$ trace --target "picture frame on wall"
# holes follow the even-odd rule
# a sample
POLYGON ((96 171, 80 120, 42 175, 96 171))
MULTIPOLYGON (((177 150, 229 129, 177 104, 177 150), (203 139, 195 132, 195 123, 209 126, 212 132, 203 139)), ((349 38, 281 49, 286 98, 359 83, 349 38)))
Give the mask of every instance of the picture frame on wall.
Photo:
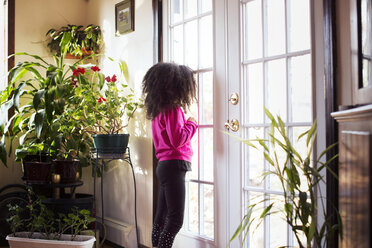
POLYGON ((118 36, 128 33, 133 32, 135 28, 135 22, 134 24, 135 19, 134 17, 135 13, 134 8, 135 10, 135 0, 125 0, 120 2, 115 5, 115 35, 118 36))

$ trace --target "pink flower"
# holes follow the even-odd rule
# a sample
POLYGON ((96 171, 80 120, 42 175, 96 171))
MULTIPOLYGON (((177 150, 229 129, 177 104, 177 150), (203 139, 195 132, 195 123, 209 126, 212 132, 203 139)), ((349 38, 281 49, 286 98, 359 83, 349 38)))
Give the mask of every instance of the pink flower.
POLYGON ((93 70, 95 72, 101 71, 100 70, 98 66, 94 66, 90 68, 92 69, 90 70, 93 70))
POLYGON ((102 101, 106 101, 106 99, 102 97, 101 97, 96 101, 99 103, 104 102, 102 101))

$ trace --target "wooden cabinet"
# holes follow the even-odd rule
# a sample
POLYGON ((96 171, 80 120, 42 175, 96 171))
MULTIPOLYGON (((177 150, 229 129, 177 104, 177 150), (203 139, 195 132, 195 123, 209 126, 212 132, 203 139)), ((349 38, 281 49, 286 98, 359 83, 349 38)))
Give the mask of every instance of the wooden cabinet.
POLYGON ((372 218, 371 197, 372 153, 372 104, 348 110, 331 113, 337 121, 339 125, 339 209, 343 223, 343 230, 344 238, 339 243, 339 247, 346 248, 351 248, 355 247, 362 248, 367 248, 372 247, 372 218))

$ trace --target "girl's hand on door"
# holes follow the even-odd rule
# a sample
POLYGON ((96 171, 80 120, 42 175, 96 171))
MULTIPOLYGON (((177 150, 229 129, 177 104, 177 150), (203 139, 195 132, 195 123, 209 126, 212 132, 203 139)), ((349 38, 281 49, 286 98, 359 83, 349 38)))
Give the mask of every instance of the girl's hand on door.
POLYGON ((186 120, 189 121, 191 121, 195 123, 196 125, 197 123, 197 122, 195 118, 194 117, 190 117, 186 120))

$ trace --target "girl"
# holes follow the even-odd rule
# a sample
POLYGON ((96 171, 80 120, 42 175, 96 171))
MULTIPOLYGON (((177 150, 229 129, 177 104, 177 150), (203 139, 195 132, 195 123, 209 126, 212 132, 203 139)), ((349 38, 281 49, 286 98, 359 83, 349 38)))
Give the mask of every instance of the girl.
POLYGON ((158 63, 149 69, 143 80, 143 84, 144 104, 146 109, 147 117, 152 120, 152 130, 156 156, 159 160, 156 172, 160 187, 157 206, 152 233, 152 243, 154 247, 163 248, 172 247, 173 242, 176 235, 182 226, 183 222, 185 199, 185 177, 186 171, 191 171, 191 161, 193 153, 190 142, 197 129, 196 120, 191 117, 186 120, 182 109, 189 108, 192 103, 196 98, 197 87, 192 72, 188 67, 171 63, 158 63))

